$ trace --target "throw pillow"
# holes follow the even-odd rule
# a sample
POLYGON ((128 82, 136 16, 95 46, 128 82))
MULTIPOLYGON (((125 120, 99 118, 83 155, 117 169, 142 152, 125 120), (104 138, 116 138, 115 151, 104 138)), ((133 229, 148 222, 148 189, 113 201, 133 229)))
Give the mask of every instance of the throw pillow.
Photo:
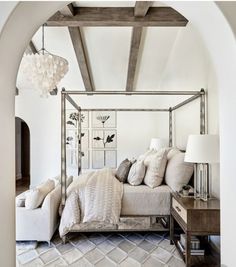
POLYGON ((131 167, 132 165, 132 163, 127 159, 125 159, 125 160, 121 162, 115 174, 116 177, 120 182, 125 183, 127 180, 128 175, 131 167))
POLYGON ((47 195, 49 193, 55 188, 55 183, 54 181, 49 179, 50 180, 48 180, 35 188, 36 189, 31 189, 30 191, 26 193, 25 206, 26 209, 35 209, 39 207, 42 203, 44 199, 47 195))
POLYGON ((166 168, 165 179, 166 184, 173 190, 176 191, 180 191, 183 185, 188 184, 193 173, 193 165, 192 163, 184 162, 185 153, 181 152, 176 154, 169 160, 166 168))
POLYGON ((154 154, 149 155, 144 161, 144 163, 147 168, 146 173, 144 179, 144 183, 149 186, 149 187, 154 188, 162 184, 163 179, 165 171, 167 160, 167 156, 168 150, 164 149, 162 149, 160 150, 154 154))
POLYGON ((132 166, 130 169, 128 177, 128 180, 129 184, 136 186, 141 184, 144 178, 146 170, 146 168, 143 161, 136 161, 132 166))

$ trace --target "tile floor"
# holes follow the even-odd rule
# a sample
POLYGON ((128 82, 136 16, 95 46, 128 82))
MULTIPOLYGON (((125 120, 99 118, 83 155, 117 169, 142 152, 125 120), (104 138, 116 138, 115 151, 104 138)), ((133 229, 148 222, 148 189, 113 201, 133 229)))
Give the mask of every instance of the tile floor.
POLYGON ((111 267, 115 266, 126 267, 136 267, 140 266, 149 267, 184 267, 185 265, 182 260, 175 247, 176 246, 171 245, 166 234, 146 233, 107 233, 105 234, 95 233, 89 234, 71 234, 67 243, 63 245, 58 235, 56 234, 53 239, 50 247, 44 242, 39 243, 36 249, 21 250, 17 247, 17 266, 21 267, 53 266, 58 267, 62 266, 89 267, 93 266, 100 267, 111 267))

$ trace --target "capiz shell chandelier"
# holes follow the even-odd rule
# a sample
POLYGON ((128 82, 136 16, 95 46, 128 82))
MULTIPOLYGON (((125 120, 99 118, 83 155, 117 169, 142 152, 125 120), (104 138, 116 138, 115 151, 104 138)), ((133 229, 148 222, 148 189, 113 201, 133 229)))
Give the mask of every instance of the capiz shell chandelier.
POLYGON ((67 60, 59 56, 49 53, 44 47, 44 24, 42 27, 42 49, 37 52, 39 53, 31 54, 25 54, 22 61, 23 72, 27 77, 27 78, 32 84, 35 88, 41 91, 41 96, 47 97, 51 91, 52 91, 56 88, 58 84, 68 71, 69 69, 67 60))

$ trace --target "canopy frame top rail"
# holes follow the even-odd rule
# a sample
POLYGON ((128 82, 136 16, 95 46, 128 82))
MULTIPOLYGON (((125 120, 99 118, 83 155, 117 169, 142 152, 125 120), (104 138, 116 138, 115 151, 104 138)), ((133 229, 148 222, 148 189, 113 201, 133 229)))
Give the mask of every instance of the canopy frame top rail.
POLYGON ((204 96, 205 92, 204 89, 201 89, 201 91, 66 91, 64 87, 61 92, 62 94, 77 95, 193 95, 197 95, 199 96, 203 94, 204 96))

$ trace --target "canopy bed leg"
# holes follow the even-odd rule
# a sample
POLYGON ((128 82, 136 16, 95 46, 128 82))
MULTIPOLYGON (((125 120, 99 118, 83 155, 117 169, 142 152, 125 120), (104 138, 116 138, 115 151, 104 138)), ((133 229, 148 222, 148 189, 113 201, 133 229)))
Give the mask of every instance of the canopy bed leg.
POLYGON ((83 154, 82 156, 83 151, 82 153, 81 148, 82 137, 81 128, 81 109, 79 109, 78 112, 79 116, 78 117, 78 154, 77 152, 78 158, 78 175, 80 175, 82 166, 82 159, 81 161, 83 154))
POLYGON ((61 96, 61 198, 62 210, 63 210, 66 200, 66 94, 62 93, 61 96))
POLYGON ((170 106, 169 111, 169 147, 172 147, 173 143, 173 132, 172 125, 173 127, 172 120, 172 109, 170 106))
POLYGON ((66 243, 66 235, 62 237, 62 242, 64 246, 66 243))

